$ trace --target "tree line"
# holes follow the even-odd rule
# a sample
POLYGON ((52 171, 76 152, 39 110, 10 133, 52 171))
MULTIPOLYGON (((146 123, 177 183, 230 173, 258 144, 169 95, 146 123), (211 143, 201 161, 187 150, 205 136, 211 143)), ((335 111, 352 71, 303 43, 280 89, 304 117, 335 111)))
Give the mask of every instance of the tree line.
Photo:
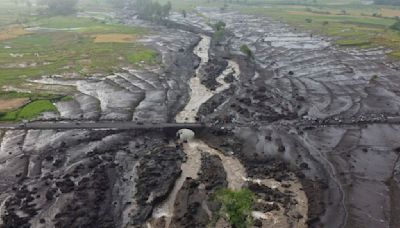
POLYGON ((172 4, 169 2, 165 3, 167 4, 162 5, 157 1, 154 2, 150 0, 136 0, 133 5, 133 9, 137 14, 139 18, 149 20, 154 20, 159 21, 164 19, 168 17, 172 8, 172 4))
POLYGON ((400 5, 400 0, 374 0, 375 4, 388 5, 400 5))
MULTIPOLYGON (((157 1, 147 0, 106 0, 111 4, 118 9, 125 9, 133 11, 137 14, 139 18, 149 20, 157 21, 162 20, 168 17, 172 8, 172 5, 169 1, 165 4, 161 4, 157 1)), ((38 3, 44 7, 44 13, 52 15, 66 15, 75 13, 78 0, 39 0, 38 3)))
POLYGON ((108 2, 118 9, 123 9, 132 11, 136 13, 140 19, 150 20, 155 21, 159 21, 164 19, 168 17, 172 8, 172 6, 171 2, 167 2, 166 4, 161 4, 157 1, 147 0, 108 0, 108 2))
POLYGON ((66 15, 71 14, 76 12, 76 6, 78 2, 78 0, 39 0, 38 3, 43 6, 45 7, 44 12, 51 15, 66 15))

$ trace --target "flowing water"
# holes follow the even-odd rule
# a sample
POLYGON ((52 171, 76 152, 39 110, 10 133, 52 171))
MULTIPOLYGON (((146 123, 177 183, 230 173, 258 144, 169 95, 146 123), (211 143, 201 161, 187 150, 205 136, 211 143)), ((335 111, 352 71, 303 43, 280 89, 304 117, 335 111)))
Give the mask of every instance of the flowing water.
MULTIPOLYGON (((235 158, 223 155, 221 152, 209 146, 204 142, 194 137, 194 133, 192 131, 183 129, 179 132, 181 140, 187 141, 184 145, 184 150, 186 154, 187 158, 186 162, 181 165, 182 172, 168 198, 158 207, 154 211, 153 218, 157 219, 163 217, 166 219, 166 227, 168 227, 173 215, 174 205, 177 193, 181 188, 186 178, 191 178, 196 179, 201 165, 201 152, 212 154, 220 157, 227 175, 228 184, 229 188, 239 190, 242 186, 246 176, 245 169, 241 163, 235 158)), ((176 117, 176 122, 196 122, 196 117, 200 106, 208 100, 214 95, 223 91, 224 90, 229 88, 229 84, 224 81, 225 77, 233 72, 235 78, 237 78, 239 74, 239 66, 234 62, 229 60, 227 67, 216 80, 220 85, 215 91, 211 91, 202 84, 201 84, 199 71, 203 65, 207 63, 209 59, 210 37, 203 35, 201 40, 194 50, 195 54, 200 57, 201 61, 199 66, 196 71, 196 75, 190 80, 190 84, 191 92, 190 99, 186 106, 176 117)))
MULTIPOLYGON (((179 131, 180 140, 185 142, 183 146, 187 159, 181 166, 182 174, 177 180, 173 189, 168 197, 162 204, 155 208, 152 218, 156 220, 161 218, 165 218, 165 227, 169 227, 173 214, 176 197, 184 182, 188 178, 196 179, 201 166, 201 154, 206 153, 218 156, 221 160, 227 176, 228 188, 235 190, 240 190, 246 181, 256 181, 264 184, 269 180, 256 180, 248 179, 245 168, 239 160, 234 157, 225 155, 216 149, 212 148, 203 141, 194 137, 196 136, 191 130, 183 129, 179 131)), ((209 59, 210 37, 203 35, 201 40, 194 50, 194 53, 201 58, 200 64, 196 71, 196 75, 190 80, 191 93, 189 102, 186 106, 176 117, 176 122, 196 122, 196 117, 200 106, 216 94, 221 92, 229 88, 230 84, 225 82, 224 78, 233 72, 234 79, 238 79, 240 72, 238 64, 233 61, 229 60, 227 67, 216 80, 220 85, 215 91, 211 91, 200 82, 200 70, 203 65, 207 63, 209 59)), ((255 217, 267 217, 269 216, 260 212, 253 212, 255 217)), ((299 203, 304 207, 307 207, 307 199, 299 203)), ((275 219, 280 217, 276 215, 269 215, 275 219)), ((147 227, 153 227, 149 222, 147 227)), ((308 208, 302 208, 306 210, 308 208)))

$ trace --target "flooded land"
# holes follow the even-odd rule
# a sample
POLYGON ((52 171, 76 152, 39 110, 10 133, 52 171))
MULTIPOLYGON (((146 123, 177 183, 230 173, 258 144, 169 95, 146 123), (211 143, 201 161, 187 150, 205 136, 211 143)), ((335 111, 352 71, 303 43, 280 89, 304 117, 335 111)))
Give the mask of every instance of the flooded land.
MULTIPOLYGON (((56 72, 22 77, 7 84, 0 81, 1 90, 8 96, 0 97, 0 118, 12 118, 0 123, 0 227, 137 227, 160 228, 197 227, 277 227, 282 228, 301 227, 400 227, 400 80, 398 63, 387 55, 387 48, 338 47, 332 38, 314 34, 267 16, 246 13, 235 8, 197 7, 193 12, 173 12, 161 23, 142 19, 139 12, 117 9, 113 13, 79 12, 79 18, 93 18, 104 21, 82 31, 82 24, 57 28, 56 32, 80 34, 96 43, 112 43, 119 48, 110 58, 114 65, 101 73, 91 72, 84 63, 100 61, 88 56, 78 61, 86 71, 56 72), (103 34, 94 29, 108 24, 106 17, 118 22, 118 34, 113 30, 117 27, 107 27, 112 33, 103 34), (30 118, 27 109, 36 102, 49 102, 48 106, 30 118), (130 47, 142 55, 128 58, 124 53, 130 47), (234 207, 243 214, 231 216, 229 209, 234 207)), ((7 40, 6 51, 19 43, 8 41, 21 36, 54 33, 53 22, 45 26, 32 25, 7 40)), ((21 64, 0 63, 1 69, 30 67, 33 62, 21 58, 21 64)), ((39 60, 35 65, 42 67, 55 63, 39 60)), ((79 69, 72 63, 68 63, 69 70, 79 69)), ((113 47, 97 46, 112 51, 113 47)))

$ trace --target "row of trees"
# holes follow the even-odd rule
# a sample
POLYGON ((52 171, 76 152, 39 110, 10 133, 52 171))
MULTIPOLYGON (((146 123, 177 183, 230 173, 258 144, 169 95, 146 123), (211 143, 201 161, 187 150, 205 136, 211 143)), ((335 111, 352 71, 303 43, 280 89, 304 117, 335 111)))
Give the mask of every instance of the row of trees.
MULTIPOLYGON (((110 3, 115 7, 120 9, 124 8, 130 10, 135 11, 141 19, 152 20, 162 20, 169 16, 172 6, 170 1, 163 5, 157 1, 147 0, 106 0, 110 3)), ((45 7, 45 12, 49 14, 56 15, 64 15, 71 14, 76 12, 76 6, 79 0, 39 0, 38 3, 45 7)))
POLYGON ((162 20, 168 17, 172 8, 172 4, 169 2, 163 5, 158 2, 159 1, 145 0, 108 0, 108 2, 112 4, 115 8, 120 9, 126 9, 134 11, 139 17, 139 18, 147 20, 158 21, 162 20))
POLYGON ((76 10, 76 6, 78 2, 78 0, 39 0, 38 2, 39 4, 44 6, 45 8, 45 12, 52 15, 66 15, 74 13, 76 10))
POLYGON ((172 4, 169 2, 165 3, 167 4, 162 5, 157 1, 154 2, 150 0, 136 0, 133 5, 133 10, 135 10, 139 17, 139 18, 148 20, 152 20, 159 21, 164 19, 168 17, 172 8, 172 4))
POLYGON ((400 5, 400 0, 374 0, 375 4, 380 4, 395 5, 400 5))

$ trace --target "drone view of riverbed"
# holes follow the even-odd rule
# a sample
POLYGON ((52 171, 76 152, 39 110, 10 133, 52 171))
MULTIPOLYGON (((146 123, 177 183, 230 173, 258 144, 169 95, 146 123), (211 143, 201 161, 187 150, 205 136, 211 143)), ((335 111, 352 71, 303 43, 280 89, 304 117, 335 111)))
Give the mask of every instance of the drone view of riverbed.
POLYGON ((400 227, 400 35, 400 7, 395 0, 363 1, 304 0, 298 1, 262 0, 235 1, 211 0, 64 0, 5 0, 0 3, 0 228, 89 227, 112 227, 183 228, 212 227, 223 228, 272 227, 276 228, 337 227, 395 228, 400 227))

